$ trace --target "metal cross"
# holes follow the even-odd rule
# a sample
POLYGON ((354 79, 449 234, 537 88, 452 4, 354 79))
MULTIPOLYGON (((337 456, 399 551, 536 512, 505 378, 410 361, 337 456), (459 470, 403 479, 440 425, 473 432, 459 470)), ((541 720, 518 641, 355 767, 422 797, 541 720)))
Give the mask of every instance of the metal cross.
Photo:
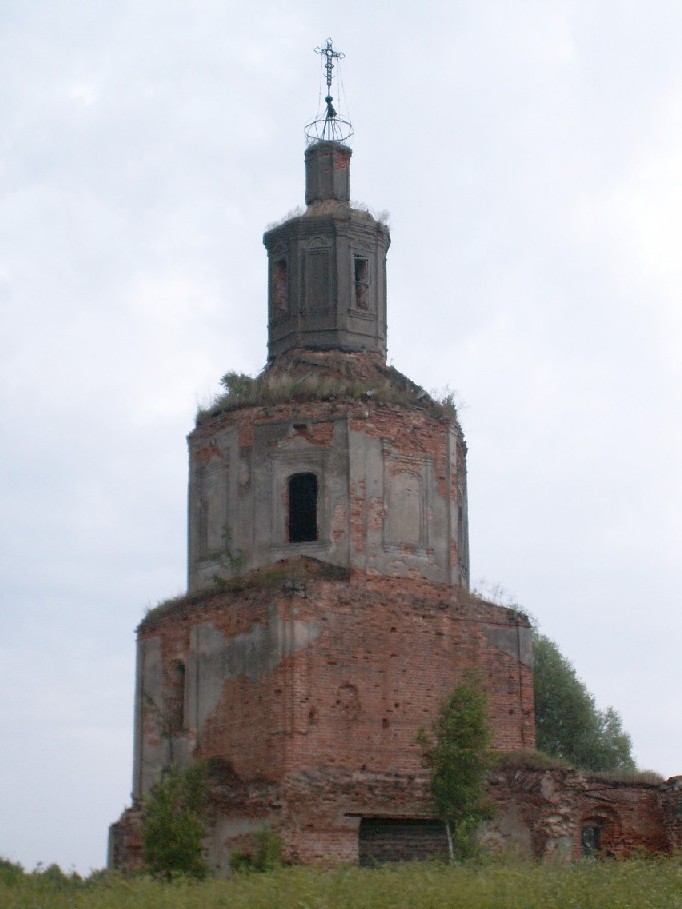
POLYGON ((326 57, 325 67, 326 73, 326 80, 328 93, 325 99, 327 106, 326 119, 334 119, 336 116, 336 112, 332 104, 331 87, 332 83, 334 62, 335 59, 342 59, 345 55, 341 52, 334 50, 332 39, 328 38, 324 46, 315 48, 315 52, 326 57))

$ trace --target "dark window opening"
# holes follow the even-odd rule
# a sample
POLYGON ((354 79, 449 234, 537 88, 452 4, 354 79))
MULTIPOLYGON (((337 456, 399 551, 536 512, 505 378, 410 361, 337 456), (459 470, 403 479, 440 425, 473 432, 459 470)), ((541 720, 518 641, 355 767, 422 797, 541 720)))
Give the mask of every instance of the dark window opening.
POLYGON ((284 312, 288 311, 289 301, 287 262, 286 258, 273 262, 273 297, 274 307, 277 312, 284 312))
POLYGON ((303 473, 291 476, 288 483, 289 505, 289 541, 293 543, 314 541, 318 539, 317 516, 318 485, 316 475, 312 473, 303 473))
POLYGON ((367 310, 369 305, 369 260, 355 255, 354 262, 355 301, 357 308, 367 310))
POLYGON ((601 848, 601 836, 602 832, 600 826, 594 823, 586 823, 582 829, 582 853, 584 857, 591 858, 595 858, 600 854, 601 848))

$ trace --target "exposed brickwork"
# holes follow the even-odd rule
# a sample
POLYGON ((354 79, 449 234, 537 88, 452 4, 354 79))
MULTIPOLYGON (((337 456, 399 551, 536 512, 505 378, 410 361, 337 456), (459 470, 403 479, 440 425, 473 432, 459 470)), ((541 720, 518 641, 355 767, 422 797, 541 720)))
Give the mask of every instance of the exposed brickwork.
POLYGON ((421 765, 415 738, 419 727, 429 723, 447 694, 467 670, 481 668, 488 696, 495 747, 507 750, 534 744, 532 673, 511 650, 518 635, 527 635, 527 623, 511 611, 480 601, 464 592, 418 579, 396 579, 355 573, 346 581, 307 577, 293 590, 275 592, 267 587, 214 595, 190 606, 180 601, 172 611, 141 624, 139 638, 159 638, 164 667, 189 659, 191 626, 208 624, 228 642, 255 629, 271 628, 274 616, 285 632, 297 622, 314 630, 312 643, 288 655, 256 682, 240 674, 224 681, 220 700, 197 736, 198 755, 228 757, 240 778, 262 775, 279 779, 286 768, 345 767, 360 770, 417 773, 421 765), (504 650, 493 641, 496 634, 503 635, 504 650))
POLYGON ((128 872, 136 872, 141 870, 143 866, 142 835, 142 830, 141 826, 143 813, 140 807, 131 807, 124 812, 119 820, 110 826, 109 837, 108 867, 128 872))
MULTIPOLYGON (((428 778, 423 771, 413 774, 350 771, 336 767, 289 773, 279 781, 257 779, 247 782, 237 777, 229 763, 218 760, 211 762, 211 831, 207 853, 218 871, 226 871, 226 856, 235 851, 248 853, 255 848, 253 833, 266 823, 282 835, 285 859, 290 862, 332 864, 363 861, 393 861, 443 856, 444 838, 434 819, 428 793, 428 778)), ((494 851, 509 851, 551 863, 575 861, 583 855, 583 827, 599 827, 599 847, 594 857, 625 857, 643 852, 669 853, 679 849, 680 819, 680 784, 676 777, 664 784, 611 780, 563 768, 535 769, 513 766, 490 773, 487 792, 495 814, 481 831, 481 844, 494 851)), ((140 810, 131 808, 111 830, 113 866, 135 870, 141 862, 140 810)))
POLYGON ((583 773, 567 768, 556 768, 537 770, 514 767, 490 775, 488 792, 496 811, 496 817, 488 826, 483 842, 493 848, 503 848, 512 844, 521 845, 536 858, 568 861, 580 858, 583 853, 582 833, 585 826, 599 828, 597 857, 622 857, 642 851, 654 853, 670 852, 676 847, 673 826, 665 816, 667 786, 633 780, 626 782, 583 773))
MULTIPOLYGON (((349 209, 348 151, 332 142, 308 149, 308 210, 264 235, 269 258, 269 363, 255 381, 241 380, 203 414, 190 436, 188 595, 153 611, 138 628, 133 807, 111 829, 110 864, 118 868, 140 866, 140 804, 166 768, 205 758, 210 770, 207 858, 218 871, 227 872, 232 851, 253 849, 255 833, 267 823, 281 835, 287 861, 354 862, 367 857, 406 858, 444 850, 433 816, 416 734, 433 722, 444 699, 469 670, 478 671, 487 699, 493 747, 506 752, 535 746, 531 635, 525 617, 470 595, 465 441, 453 407, 436 401, 385 362, 387 228, 369 214, 349 209), (332 157, 343 169, 327 168, 332 157)), ((499 810, 485 837, 495 847, 513 842, 537 857, 580 855, 582 831, 587 824, 606 853, 621 854, 638 847, 656 851, 681 845, 679 789, 613 785, 569 771, 509 770, 490 775, 490 795, 499 810)))
MULTIPOLYGON (((161 728, 157 711, 143 707, 141 755, 163 744, 168 753, 208 759, 211 767, 211 831, 207 850, 216 869, 225 871, 230 852, 251 850, 255 830, 267 823, 280 833, 288 861, 329 863, 355 861, 370 848, 361 837, 362 818, 386 818, 377 848, 384 858, 442 850, 441 839, 410 832, 409 822, 432 819, 427 780, 416 739, 418 728, 430 725, 441 702, 467 669, 479 668, 487 694, 494 747, 507 752, 534 745, 532 674, 521 637, 528 632, 527 622, 516 614, 446 585, 346 571, 305 557, 233 582, 230 589, 182 598, 150 614, 137 631, 141 642, 159 648, 161 691, 150 691, 150 701, 164 704, 164 691, 171 696, 177 663, 221 674, 209 710, 184 708, 190 725, 175 734, 161 728), (211 646, 197 659, 202 629, 210 629, 211 646), (239 646, 247 647, 250 673, 243 672, 239 646), (392 852, 391 829, 397 838, 392 852)), ((488 791, 496 812, 483 837, 487 847, 501 849, 511 845, 540 859, 571 860, 581 856, 583 827, 599 828, 599 853, 624 856, 639 849, 661 853, 679 847, 681 791, 672 780, 665 786, 610 781, 563 768, 540 770, 511 767, 490 774, 488 791)), ((133 866, 140 861, 139 813, 132 811, 112 829, 113 864, 133 866)), ((190 683, 187 698, 203 703, 208 694, 190 683)))
POLYGON ((662 809, 665 827, 669 838, 670 846, 672 851, 682 851, 682 776, 676 776, 669 779, 663 788, 662 803, 662 809))
POLYGON ((427 817, 430 812, 417 732, 431 724, 444 698, 469 669, 480 669, 495 746, 506 751, 534 744, 532 670, 527 660, 529 623, 514 612, 476 598, 463 589, 430 583, 419 577, 395 578, 336 568, 304 557, 234 582, 226 590, 179 599, 150 614, 137 631, 142 654, 148 654, 140 675, 141 738, 137 745, 141 774, 136 795, 141 798, 168 761, 204 758, 212 762, 218 815, 236 821, 212 851, 223 868, 229 851, 244 843, 244 823, 268 820, 280 829, 290 860, 358 860, 358 826, 362 816, 427 817), (164 709, 177 711, 177 665, 186 667, 185 726, 176 731, 164 721, 164 709))

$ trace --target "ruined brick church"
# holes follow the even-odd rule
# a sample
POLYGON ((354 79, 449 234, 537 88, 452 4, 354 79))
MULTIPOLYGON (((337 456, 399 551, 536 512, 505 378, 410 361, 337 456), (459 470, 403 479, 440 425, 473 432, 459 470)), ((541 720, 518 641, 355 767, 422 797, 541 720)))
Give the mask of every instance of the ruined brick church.
MULTIPOLYGON (((211 780, 206 855, 217 872, 227 872, 231 854, 248 849, 255 832, 267 826, 281 837, 285 857, 292 861, 371 861, 444 851, 444 832, 432 813, 417 733, 431 724, 442 701, 470 669, 477 669, 486 694, 494 749, 506 752, 535 747, 531 632, 525 616, 470 594, 465 441, 453 406, 435 400, 386 363, 388 226, 350 203, 350 147, 334 135, 336 113, 328 97, 325 125, 305 151, 305 210, 264 235, 268 261, 268 363, 256 379, 228 375, 226 394, 199 416, 189 439, 188 594, 153 609, 138 627, 132 807, 111 827, 109 864, 127 868, 140 862, 139 825, 144 797, 169 765, 206 760, 211 780)), ((492 797, 503 809, 488 833, 490 840, 518 839, 538 855, 563 838, 566 851, 579 854, 581 826, 590 815, 582 782, 534 780, 539 798, 519 795, 516 809, 508 808, 526 784, 501 771, 491 782, 492 797), (547 787, 570 792, 571 811, 558 814, 547 787)))

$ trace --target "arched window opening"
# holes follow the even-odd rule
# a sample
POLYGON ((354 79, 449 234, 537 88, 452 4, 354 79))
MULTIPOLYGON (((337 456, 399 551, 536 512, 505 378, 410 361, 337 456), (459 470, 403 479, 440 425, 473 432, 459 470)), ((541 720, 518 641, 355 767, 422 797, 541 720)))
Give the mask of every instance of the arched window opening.
POLYGON ((583 857, 604 858, 611 857, 614 853, 614 846, 622 841, 622 821, 617 811, 610 806, 602 805, 596 813, 584 818, 581 825, 581 844, 583 857))
POLYGON ((318 537, 317 514, 318 490, 317 476, 313 473, 292 474, 288 482, 288 520, 289 542, 294 543, 316 541, 318 537))

